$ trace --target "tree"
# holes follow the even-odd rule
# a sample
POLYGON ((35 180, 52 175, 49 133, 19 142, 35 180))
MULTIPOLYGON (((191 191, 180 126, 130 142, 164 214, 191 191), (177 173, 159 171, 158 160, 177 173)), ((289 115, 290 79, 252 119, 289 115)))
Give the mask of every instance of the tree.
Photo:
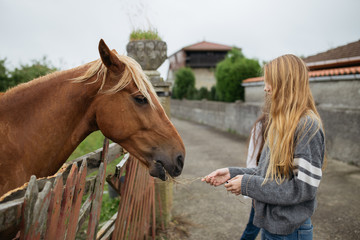
POLYGON ((186 99, 191 99, 193 98, 195 93, 196 93, 195 84, 195 76, 191 68, 182 68, 178 70, 175 74, 175 81, 174 86, 172 91, 173 95, 173 98, 179 99, 188 98, 186 99))
POLYGON ((6 58, 0 60, 0 92, 1 92, 5 91, 8 87, 9 83, 9 75, 8 71, 5 66, 6 58))
POLYGON ((224 60, 218 63, 216 69, 215 73, 216 81, 216 93, 218 100, 228 102, 233 102, 237 100, 244 100, 244 89, 241 85, 243 80, 249 78, 258 76, 260 72, 261 68, 258 60, 246 58, 240 50, 236 48, 232 48, 234 49, 230 50, 224 60))
POLYGON ((23 83, 48 74, 57 70, 56 68, 52 66, 50 62, 45 58, 47 57, 44 57, 40 60, 32 60, 32 64, 30 66, 29 64, 21 65, 20 68, 16 68, 11 72, 11 76, 12 86, 19 85, 17 84, 23 83))
POLYGON ((5 65, 6 59, 0 60, 0 91, 2 92, 21 83, 27 82, 34 79, 48 74, 57 70, 57 68, 53 67, 51 63, 44 57, 40 60, 32 60, 31 64, 20 65, 20 67, 16 68, 12 71, 8 70, 5 65))

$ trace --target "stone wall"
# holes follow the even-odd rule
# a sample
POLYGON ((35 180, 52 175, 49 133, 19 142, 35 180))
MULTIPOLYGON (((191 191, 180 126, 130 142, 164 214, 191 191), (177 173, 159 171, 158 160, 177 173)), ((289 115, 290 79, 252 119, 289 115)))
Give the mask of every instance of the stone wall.
MULTIPOLYGON (((222 130, 236 133, 243 136, 248 136, 254 122, 261 113, 261 104, 257 103, 245 103, 243 102, 229 103, 208 101, 204 100, 200 101, 180 100, 171 99, 171 115, 178 118, 192 121, 208 125, 222 130)), ((334 108, 326 106, 319 106, 318 109, 324 123, 326 134, 327 151, 328 157, 350 163, 353 163, 360 166, 360 133, 360 109, 338 108, 334 108)))

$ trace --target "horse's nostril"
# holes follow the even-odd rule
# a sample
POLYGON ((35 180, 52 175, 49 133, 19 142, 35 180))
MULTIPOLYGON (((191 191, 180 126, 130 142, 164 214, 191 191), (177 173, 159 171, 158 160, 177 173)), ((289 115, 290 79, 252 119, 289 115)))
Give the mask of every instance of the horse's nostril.
POLYGON ((177 158, 177 162, 179 167, 182 169, 184 164, 184 159, 182 155, 179 155, 177 158))

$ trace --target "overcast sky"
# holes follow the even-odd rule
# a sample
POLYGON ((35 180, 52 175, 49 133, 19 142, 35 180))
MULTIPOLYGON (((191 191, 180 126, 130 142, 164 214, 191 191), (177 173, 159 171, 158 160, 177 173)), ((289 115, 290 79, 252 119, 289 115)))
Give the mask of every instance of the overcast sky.
MULTIPOLYGON (((126 46, 130 32, 135 28, 144 28, 151 27, 156 28, 161 36, 168 46, 168 56, 185 46, 205 40, 211 42, 240 47, 246 57, 267 61, 284 54, 289 53, 304 56, 313 55, 360 39, 360 0, 100 0, 0 0, 0 59, 7 58, 9 67, 15 67, 22 63, 28 63, 33 59, 39 59, 46 55, 55 66, 64 69, 71 68, 99 58, 97 47, 99 41, 102 37, 111 49, 115 48, 120 54, 126 54, 126 46)), ((164 63, 160 68, 161 76, 166 77, 168 64, 164 63)))

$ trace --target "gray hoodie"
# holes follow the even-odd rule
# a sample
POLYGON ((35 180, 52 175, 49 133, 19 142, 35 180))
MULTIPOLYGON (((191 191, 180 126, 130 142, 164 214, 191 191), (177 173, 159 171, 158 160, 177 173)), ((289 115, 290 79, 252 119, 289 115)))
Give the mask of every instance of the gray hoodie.
POLYGON ((231 179, 237 175, 243 175, 241 186, 241 194, 253 198, 255 211, 254 224, 259 227, 265 229, 271 233, 281 235, 286 235, 291 233, 303 224, 307 219, 313 215, 316 207, 316 194, 322 175, 322 166, 324 158, 325 146, 324 134, 318 122, 307 116, 302 118, 299 123, 294 138, 299 140, 295 145, 295 150, 293 163, 294 169, 291 178, 278 185, 275 180, 270 179, 263 185, 269 161, 269 148, 265 147, 261 154, 259 164, 257 168, 249 168, 229 167, 231 179), (302 128, 305 120, 305 129, 302 128))

